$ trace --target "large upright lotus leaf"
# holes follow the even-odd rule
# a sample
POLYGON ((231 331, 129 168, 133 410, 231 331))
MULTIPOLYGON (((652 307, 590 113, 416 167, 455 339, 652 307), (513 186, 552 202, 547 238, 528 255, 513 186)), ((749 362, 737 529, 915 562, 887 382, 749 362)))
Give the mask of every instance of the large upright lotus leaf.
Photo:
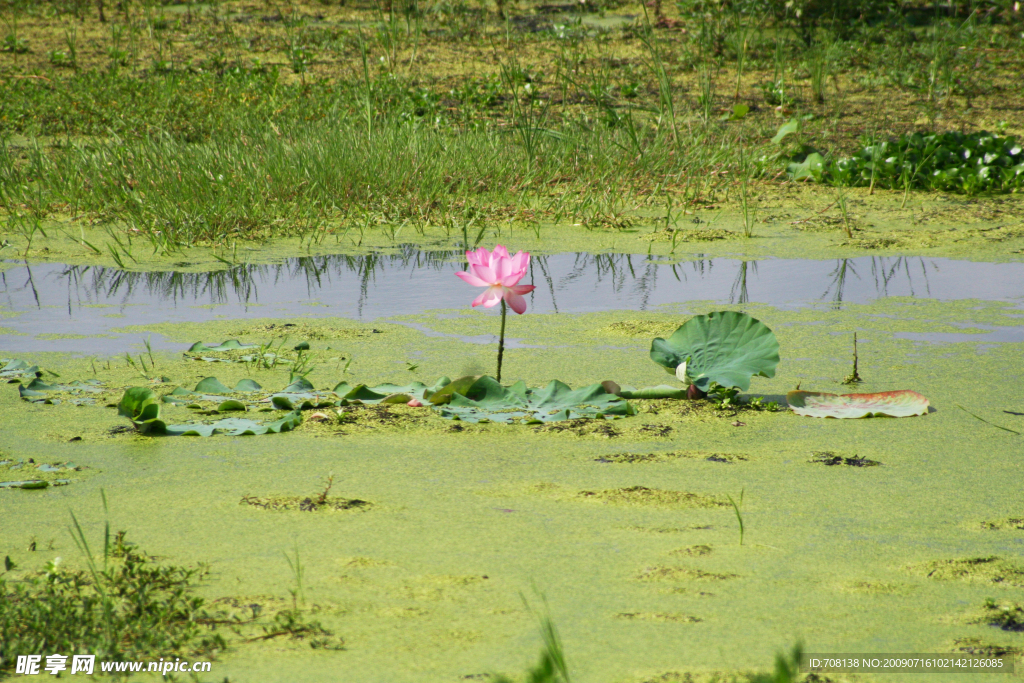
POLYGON ((127 389, 118 405, 118 414, 127 417, 140 433, 161 433, 165 425, 160 419, 160 403, 158 398, 152 390, 146 387, 132 387, 127 389))
POLYGON ((118 414, 134 421, 142 419, 157 417, 159 413, 159 400, 155 392, 146 387, 130 387, 125 392, 118 405, 118 414))
POLYGON ((908 390, 895 391, 867 394, 838 394, 798 391, 792 391, 787 394, 787 402, 796 414, 810 417, 855 418, 878 416, 903 417, 923 415, 928 412, 929 402, 927 398, 916 392, 908 390))
POLYGON ((676 330, 668 339, 658 338, 653 340, 650 352, 651 359, 674 374, 679 365, 686 361, 686 375, 698 389, 707 393, 713 381, 723 387, 734 387, 746 392, 753 374, 773 378, 779 359, 779 346, 774 334, 767 326, 746 314, 732 311, 722 311, 694 317, 676 330))
POLYGON ((579 418, 618 417, 635 414, 635 410, 623 399, 606 391, 605 387, 598 383, 575 390, 555 379, 542 389, 529 389, 521 382, 506 388, 490 377, 484 376, 479 378, 462 393, 454 392, 448 405, 437 405, 436 408, 443 417, 474 422, 488 421, 509 423, 518 420, 529 422, 548 422, 579 418))
POLYGON ((186 351, 189 353, 212 352, 219 352, 243 349, 255 348, 259 345, 253 344, 243 344, 236 340, 227 340, 219 344, 212 345, 208 345, 202 342, 196 342, 186 351))
POLYGON ((436 391, 433 391, 429 396, 430 403, 436 405, 447 404, 455 393, 465 394, 482 376, 464 376, 448 383, 436 391))

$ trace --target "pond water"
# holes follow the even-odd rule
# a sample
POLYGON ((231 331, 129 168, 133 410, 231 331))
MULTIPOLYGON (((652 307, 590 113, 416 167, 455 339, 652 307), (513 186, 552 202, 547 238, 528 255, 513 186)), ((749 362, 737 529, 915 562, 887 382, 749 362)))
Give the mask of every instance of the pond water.
MULTIPOLYGON (((361 256, 331 255, 288 259, 276 264, 247 265, 207 272, 171 271, 145 272, 54 263, 11 263, 0 274, 0 305, 12 314, 2 325, 19 334, 0 335, 0 349, 24 349, 27 335, 101 335, 124 325, 237 318, 336 316, 369 321, 430 310, 467 308, 478 291, 453 277, 455 272, 465 268, 462 251, 422 251, 406 246, 397 253, 373 253, 361 256)), ((578 313, 611 310, 649 310, 661 305, 692 301, 738 304, 757 302, 784 308, 818 305, 837 307, 895 296, 942 300, 975 299, 1006 302, 1019 307, 1024 301, 1024 263, 990 263, 919 257, 868 257, 828 260, 771 259, 752 261, 720 258, 668 261, 647 255, 564 253, 533 257, 528 281, 537 288, 529 297, 530 311, 578 313)), ((109 340, 33 339, 32 348, 51 351, 116 352, 109 340)), ((1024 328, 1000 328, 989 341, 1024 341, 1024 328)), ((137 343, 136 335, 119 335, 123 342, 137 343)), ((978 335, 958 335, 979 341, 978 335)))

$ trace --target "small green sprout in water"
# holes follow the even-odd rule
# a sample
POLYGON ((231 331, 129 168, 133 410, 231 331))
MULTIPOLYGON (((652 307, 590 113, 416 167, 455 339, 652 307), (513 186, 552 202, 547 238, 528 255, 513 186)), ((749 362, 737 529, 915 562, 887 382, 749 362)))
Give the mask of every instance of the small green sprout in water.
POLYGON ((293 610, 297 611, 299 603, 305 604, 305 597, 303 583, 304 568, 302 567, 298 548, 297 545, 294 549, 295 556, 294 563, 286 552, 284 556, 289 565, 295 579, 296 587, 288 590, 293 600, 293 610))
MULTIPOLYGON (((550 617, 545 615, 539 618, 540 622, 541 633, 544 643, 541 653, 540 661, 528 672, 526 679, 530 683, 571 683, 567 664, 558 634, 550 617)), ((493 675, 490 683, 513 683, 513 679, 500 675, 493 675)), ((530 607, 525 596, 521 596, 529 611, 530 607)))
POLYGON ((774 670, 771 674, 760 674, 750 679, 748 683, 795 683, 799 680, 803 680, 799 670, 804 657, 802 644, 797 643, 788 657, 782 653, 777 653, 774 670))
POLYGON ((741 489, 741 493, 739 497, 739 502, 738 504, 731 496, 727 494, 727 497, 733 508, 739 524, 739 545, 743 546, 744 528, 744 524, 740 506, 742 505, 745 491, 745 489, 741 489))
POLYGON ((844 379, 842 383, 848 385, 862 383, 863 381, 860 376, 858 370, 857 336, 854 332, 853 339, 853 366, 851 374, 844 379))

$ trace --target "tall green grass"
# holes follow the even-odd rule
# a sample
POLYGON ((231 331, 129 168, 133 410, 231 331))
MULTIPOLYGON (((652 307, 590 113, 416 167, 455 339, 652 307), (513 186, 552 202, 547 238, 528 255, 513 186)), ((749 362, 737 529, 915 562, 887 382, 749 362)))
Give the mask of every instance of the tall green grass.
MULTIPOLYGON (((465 128, 457 125, 429 125, 396 112, 375 114, 369 126, 356 98, 339 90, 330 115, 310 121, 287 118, 267 121, 257 114, 223 120, 223 128, 201 143, 167 133, 139 137, 75 138, 47 151, 34 145, 18 153, 9 145, 0 148, 0 200, 24 213, 42 216, 55 212, 91 215, 147 236, 163 252, 194 243, 226 244, 235 239, 258 239, 285 234, 312 234, 328 225, 407 226, 421 231, 429 224, 457 232, 473 217, 515 219, 552 205, 555 196, 564 215, 592 223, 617 215, 626 204, 640 207, 651 188, 708 176, 711 169, 734 163, 734 141, 704 127, 685 132, 673 126, 593 126, 555 120, 545 127, 530 103, 518 104, 510 127, 465 128)), ((692 193, 713 192, 716 183, 707 180, 692 193)), ((132 257, 128 244, 118 258, 132 257)))

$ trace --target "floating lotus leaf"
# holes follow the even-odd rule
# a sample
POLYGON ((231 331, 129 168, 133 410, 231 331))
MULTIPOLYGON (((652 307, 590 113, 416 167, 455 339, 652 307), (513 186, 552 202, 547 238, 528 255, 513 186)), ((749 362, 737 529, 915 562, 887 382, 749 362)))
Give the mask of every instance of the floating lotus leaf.
MULTIPOLYGON (((84 382, 76 380, 67 385, 49 384, 35 377, 28 385, 18 385, 19 394, 22 399, 30 402, 52 404, 61 402, 48 395, 54 393, 67 393, 75 395, 101 393, 104 389, 100 381, 93 379, 84 382)), ((71 399, 71 403, 82 404, 92 402, 81 399, 71 399)))
POLYGON ((15 379, 33 377, 37 377, 41 374, 38 366, 32 365, 24 361, 16 359, 0 359, 0 363, 4 363, 0 370, 0 378, 9 379, 15 379))
POLYGON ((787 402, 796 414, 810 417, 855 418, 878 416, 901 417, 923 415, 928 412, 929 402, 927 398, 916 392, 908 390, 895 391, 867 394, 838 394, 799 391, 792 391, 787 394, 787 402))
POLYGON ((215 345, 207 345, 202 342, 196 342, 186 351, 189 353, 215 352, 220 352, 244 349, 257 348, 257 344, 242 344, 237 340, 231 339, 215 345))
POLYGON ((50 482, 43 480, 27 480, 25 481, 6 481, 0 482, 0 488, 38 489, 47 488, 50 484, 50 482))
POLYGON ((227 394, 232 393, 232 389, 226 386, 215 377, 207 377, 200 381, 193 390, 194 393, 221 394, 227 394))
POLYGON ((773 378, 779 361, 779 346, 773 332, 761 322, 743 313, 731 311, 722 311, 694 317, 676 330, 668 339, 657 338, 652 341, 650 357, 670 373, 676 374, 679 367, 685 363, 684 382, 693 384, 706 393, 713 382, 723 387, 734 387, 746 392, 753 374, 773 378))
POLYGON ((62 486, 70 483, 70 479, 60 478, 70 472, 80 472, 82 468, 70 462, 42 463, 27 462, 23 460, 0 460, 0 488, 41 489, 50 486, 62 486), (7 479, 13 475, 19 479, 7 479))
POLYGON ((221 403, 217 407, 218 412, 242 411, 246 411, 246 405, 240 401, 235 399, 230 399, 221 403))
MULTIPOLYGON (((286 432, 301 424, 301 414, 296 410, 278 420, 266 423, 240 418, 227 418, 210 424, 204 423, 194 423, 175 425, 169 425, 160 417, 160 401, 152 390, 144 387, 132 387, 126 391, 119 405, 119 414, 128 417, 140 433, 152 435, 183 436, 187 435, 208 436, 219 433, 234 436, 286 432)), ((220 403, 217 410, 246 410, 244 402, 233 399, 220 403)))
POLYGON ((272 422, 262 423, 250 419, 234 418, 226 418, 209 424, 199 423, 176 425, 167 425, 161 422, 162 427, 156 427, 149 433, 169 436, 197 436, 208 437, 218 433, 230 436, 261 435, 271 433, 281 433, 290 431, 301 424, 302 418, 300 411, 293 411, 281 418, 272 422))
POLYGON ((508 423, 519 421, 530 423, 549 422, 580 418, 616 418, 635 414, 635 410, 626 400, 607 391, 601 384, 597 383, 575 390, 555 379, 542 389, 528 389, 523 382, 518 382, 510 387, 504 387, 491 377, 483 376, 474 381, 464 392, 453 392, 447 405, 439 405, 435 407, 443 417, 471 422, 491 421, 508 423))

